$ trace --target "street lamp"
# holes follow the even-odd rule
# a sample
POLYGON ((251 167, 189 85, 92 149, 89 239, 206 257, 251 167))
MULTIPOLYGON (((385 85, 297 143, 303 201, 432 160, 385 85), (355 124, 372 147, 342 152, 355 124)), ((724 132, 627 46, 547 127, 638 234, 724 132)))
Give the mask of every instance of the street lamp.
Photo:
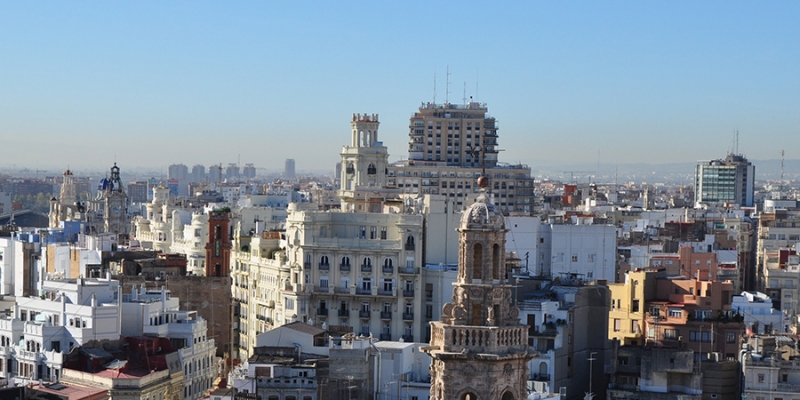
POLYGON ((590 390, 587 394, 585 398, 591 400, 594 396, 592 384, 593 372, 593 361, 597 359, 593 356, 598 353, 596 352, 591 352, 589 357, 588 360, 590 363, 590 374, 589 378, 590 390))

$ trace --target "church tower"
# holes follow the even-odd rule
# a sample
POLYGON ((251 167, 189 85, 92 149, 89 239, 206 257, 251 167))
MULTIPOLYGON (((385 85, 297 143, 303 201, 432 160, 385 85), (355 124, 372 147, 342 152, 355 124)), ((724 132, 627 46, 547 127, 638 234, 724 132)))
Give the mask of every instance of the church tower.
POLYGON ((369 193, 387 187, 388 150, 378 139, 378 114, 353 114, 351 122, 351 142, 349 146, 344 146, 341 154, 342 164, 339 193, 343 210, 361 212, 380 212, 380 207, 375 205, 377 198, 370 202, 369 193))
POLYGON ((512 304, 512 285, 506 273, 504 252, 506 231, 502 212, 489 200, 485 190, 489 180, 482 176, 478 181, 483 193, 463 214, 458 232, 460 236, 459 263, 457 280, 454 285, 452 302, 445 304, 442 313, 442 320, 431 322, 431 344, 423 349, 432 357, 430 398, 438 400, 523 400, 527 398, 528 361, 534 356, 527 343, 528 327, 519 323, 520 309, 512 304))
POLYGON ((111 174, 102 194, 103 199, 104 217, 104 231, 116 234, 120 237, 120 242, 124 243, 129 232, 130 223, 127 217, 127 196, 123 187, 119 172, 119 168, 115 163, 111 170, 111 174))

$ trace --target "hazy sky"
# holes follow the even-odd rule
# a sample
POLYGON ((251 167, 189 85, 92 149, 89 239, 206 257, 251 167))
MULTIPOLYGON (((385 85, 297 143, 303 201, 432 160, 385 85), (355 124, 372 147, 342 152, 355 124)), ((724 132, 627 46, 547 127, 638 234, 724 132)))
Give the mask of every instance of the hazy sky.
POLYGON ((165 166, 172 164, 252 163, 273 170, 282 169, 284 158, 296 158, 298 170, 332 168, 348 138, 351 113, 380 113, 380 134, 394 161, 407 155, 408 119, 423 101, 433 101, 434 73, 437 78, 437 103, 446 101, 446 67, 450 67, 450 103, 461 103, 464 95, 488 103, 490 114, 499 120, 501 161, 535 164, 543 160, 595 162, 612 163, 646 162, 661 163, 723 157, 731 149, 734 128, 740 130, 739 150, 752 159, 775 159, 784 148, 787 158, 797 158, 800 127, 800 2, 622 1, 410 2, 406 1, 330 2, 282 1, 236 2, 0 2, 0 168, 15 165, 45 168, 108 166, 116 159, 121 166, 165 166))

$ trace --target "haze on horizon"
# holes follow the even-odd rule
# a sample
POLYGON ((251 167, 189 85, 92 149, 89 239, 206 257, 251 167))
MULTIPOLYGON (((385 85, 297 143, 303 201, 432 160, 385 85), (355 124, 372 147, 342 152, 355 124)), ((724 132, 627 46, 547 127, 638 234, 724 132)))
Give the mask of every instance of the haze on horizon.
POLYGON ((332 169, 348 139, 351 113, 380 113, 380 136, 395 161, 407 156, 408 120, 422 102, 433 102, 436 75, 436 102, 462 103, 464 98, 487 103, 490 114, 499 120, 500 161, 531 164, 548 160, 564 163, 676 163, 724 157, 733 147, 733 131, 739 129, 739 151, 752 159, 777 159, 784 148, 787 160, 800 158, 792 146, 800 135, 800 47, 799 2, 524 2, 489 8, 486 3, 376 2, 319 3, 305 2, 226 2, 0 3, 0 128, 1 168, 15 165, 42 169, 107 168, 116 160, 121 166, 159 168, 175 163, 211 165, 238 161, 280 171, 286 158, 295 158, 298 170, 332 169))

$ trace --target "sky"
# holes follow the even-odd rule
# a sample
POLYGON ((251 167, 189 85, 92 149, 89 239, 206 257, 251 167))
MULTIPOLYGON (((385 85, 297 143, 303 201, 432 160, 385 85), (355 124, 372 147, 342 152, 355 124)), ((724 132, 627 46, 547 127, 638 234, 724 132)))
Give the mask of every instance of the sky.
POLYGON ((734 147, 734 130, 739 132, 739 151, 751 159, 777 159, 785 149, 787 159, 797 159, 800 130, 800 2, 656 1, 374 2, 246 1, 26 2, 0 1, 0 167, 62 170, 111 166, 161 168, 174 164, 252 163, 267 170, 280 171, 286 158, 295 158, 298 170, 332 170, 343 145, 348 144, 351 113, 380 114, 380 136, 394 161, 408 156, 408 119, 424 101, 462 103, 465 97, 486 103, 499 124, 500 161, 512 163, 672 163, 724 157, 734 147))

